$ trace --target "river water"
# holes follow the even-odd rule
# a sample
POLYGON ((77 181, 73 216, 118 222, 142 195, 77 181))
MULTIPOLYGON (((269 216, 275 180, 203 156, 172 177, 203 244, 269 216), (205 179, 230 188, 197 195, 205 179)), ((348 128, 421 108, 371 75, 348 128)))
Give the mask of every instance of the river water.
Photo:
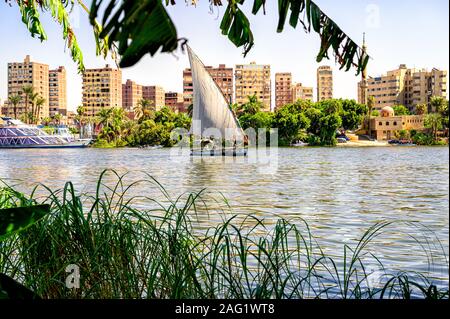
MULTIPOLYGON (((399 147, 339 148, 279 148, 274 150, 268 162, 256 161, 249 158, 192 158, 188 156, 178 155, 167 149, 118 149, 0 150, 0 179, 29 193, 34 184, 41 182, 53 189, 62 187, 66 181, 72 181, 78 191, 94 192, 97 179, 104 169, 112 168, 121 174, 129 172, 124 181, 129 183, 144 177, 146 173, 161 183, 173 198, 186 192, 199 191, 206 188, 207 200, 211 202, 209 214, 197 217, 200 227, 214 226, 228 214, 252 214, 273 224, 279 216, 300 223, 300 218, 307 221, 316 240, 325 251, 333 255, 342 255, 344 244, 354 245, 367 229, 378 221, 396 221, 383 235, 376 238, 371 251, 380 258, 387 269, 427 272, 438 283, 448 286, 449 214, 449 147, 399 147), (216 203, 224 203, 223 197, 227 199, 229 209, 216 203)), ((163 200, 163 195, 157 187, 144 184, 132 189, 131 193, 163 200)), ((106 180, 112 183, 114 179, 110 174, 106 180)), ((139 205, 148 205, 143 200, 139 205)))

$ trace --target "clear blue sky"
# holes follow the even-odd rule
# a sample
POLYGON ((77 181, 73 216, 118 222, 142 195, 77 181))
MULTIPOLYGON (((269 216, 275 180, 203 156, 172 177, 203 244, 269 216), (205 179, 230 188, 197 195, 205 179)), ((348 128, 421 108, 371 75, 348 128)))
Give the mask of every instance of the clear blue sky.
MULTIPOLYGON (((447 0, 398 0, 394 1, 382 0, 316 0, 317 4, 350 36, 359 44, 362 40, 362 33, 366 31, 369 50, 371 57, 368 74, 374 76, 395 68, 404 62, 408 67, 449 69, 449 5, 447 0)), ((266 17, 261 13, 257 16, 249 15, 255 38, 255 46, 244 60, 241 48, 234 47, 220 32, 219 26, 224 6, 211 13, 208 0, 200 0, 198 7, 186 6, 183 0, 178 0, 178 5, 169 8, 169 12, 177 27, 179 37, 187 37, 192 47, 207 65, 215 65, 222 63, 229 65, 254 61, 261 64, 272 64, 272 79, 275 73, 288 71, 293 72, 293 80, 315 88, 317 63, 315 61, 320 42, 316 33, 306 34, 300 27, 295 30, 288 26, 282 34, 276 33, 277 13, 277 1, 269 0, 266 17)), ((43 43, 36 39, 31 38, 20 18, 17 6, 14 2, 12 8, 0 1, 0 100, 4 101, 7 96, 7 62, 22 61, 26 54, 30 54, 33 60, 49 64, 51 68, 64 65, 68 72, 68 99, 69 109, 74 110, 81 101, 81 76, 77 74, 76 65, 71 59, 68 50, 65 51, 60 28, 49 17, 45 17, 44 23, 49 39, 43 43)), ((128 78, 145 85, 161 85, 167 90, 182 91, 182 69, 188 66, 187 56, 179 52, 174 54, 160 54, 154 57, 146 56, 134 67, 123 69, 123 82, 128 78)), ((86 67, 100 67, 106 63, 102 58, 95 55, 95 45, 90 25, 84 12, 75 10, 72 19, 84 56, 86 67)), ((334 93, 335 97, 356 98, 358 80, 353 69, 348 72, 339 71, 333 60, 325 60, 320 64, 333 66, 335 78, 334 93)), ((253 0, 247 0, 249 8, 253 0)))

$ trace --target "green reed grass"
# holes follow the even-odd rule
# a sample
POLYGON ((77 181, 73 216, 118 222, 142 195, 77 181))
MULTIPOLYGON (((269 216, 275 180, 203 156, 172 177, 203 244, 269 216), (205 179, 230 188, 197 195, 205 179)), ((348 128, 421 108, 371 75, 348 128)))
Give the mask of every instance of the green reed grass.
POLYGON ((44 298, 250 298, 255 299, 278 298, 448 298, 448 288, 438 288, 425 276, 415 273, 389 273, 375 256, 368 251, 368 246, 393 222, 380 222, 370 227, 354 245, 343 245, 344 259, 340 262, 325 254, 315 240, 304 220, 294 223, 280 218, 273 226, 253 216, 240 217, 236 215, 224 219, 221 223, 204 231, 195 230, 195 223, 199 211, 208 210, 204 192, 185 194, 173 200, 162 186, 151 177, 126 185, 123 176, 113 171, 105 171, 100 175, 94 195, 77 193, 69 181, 62 190, 53 191, 43 185, 36 186, 28 198, 5 184, 0 190, 0 208, 30 205, 34 203, 49 203, 52 208, 51 214, 26 230, 0 243, 0 271, 14 278, 44 298), (81 274, 80 289, 67 289, 65 283, 66 267, 71 264, 79 265, 81 274), (159 188, 165 200, 160 201, 144 196, 128 196, 131 188, 145 189, 148 183, 159 188), (365 262, 368 256, 379 262, 383 280, 375 285, 370 282, 371 272, 366 269, 365 262), (116 178, 116 183, 105 183, 106 175, 116 178), (144 201, 147 209, 136 209, 144 201))

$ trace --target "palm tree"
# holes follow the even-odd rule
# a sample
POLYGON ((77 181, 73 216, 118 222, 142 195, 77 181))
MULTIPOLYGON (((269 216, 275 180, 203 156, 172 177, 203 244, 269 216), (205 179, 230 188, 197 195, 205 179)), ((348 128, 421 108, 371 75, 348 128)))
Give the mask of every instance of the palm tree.
POLYGON ((140 99, 137 104, 133 109, 135 118, 139 120, 140 119, 146 115, 147 117, 150 113, 155 111, 155 109, 153 105, 153 102, 147 99, 140 99))
POLYGON ((251 95, 253 96, 248 96, 248 102, 237 106, 238 107, 235 106, 236 115, 239 117, 244 114, 248 114, 253 115, 259 112, 263 106, 263 105, 258 99, 256 95, 251 95))
POLYGON ((367 100, 368 114, 368 136, 371 136, 371 118, 372 110, 375 104, 375 100, 374 96, 369 96, 367 100))
POLYGON ((78 122, 80 138, 84 136, 84 124, 86 108, 81 105, 77 107, 76 112, 75 120, 78 122))
POLYGON ((17 105, 22 99, 23 98, 19 95, 13 95, 9 97, 9 100, 13 107, 14 118, 17 119, 17 105))
POLYGON ((30 111, 27 115, 31 123, 34 123, 36 119, 35 116, 36 103, 39 97, 39 94, 35 92, 32 92, 29 96, 30 100, 32 104, 31 113, 30 111))
POLYGON ((441 111, 445 106, 446 102, 444 98, 440 96, 432 96, 430 99, 430 104, 431 112, 441 112, 441 111))
POLYGON ((45 98, 41 97, 42 96, 37 96, 34 102, 35 104, 35 115, 34 113, 33 118, 35 119, 36 123, 40 115, 40 112, 42 107, 45 103, 46 102, 45 98))
POLYGON ((438 130, 442 129, 442 118, 441 114, 437 113, 431 113, 426 116, 424 122, 425 127, 429 128, 431 131, 434 140, 437 140, 437 134, 438 130))
POLYGON ((60 113, 56 113, 53 117, 53 120, 55 120, 57 125, 61 125, 60 124, 62 118, 62 115, 60 113))
POLYGON ((34 89, 32 86, 28 85, 27 86, 23 86, 22 89, 23 94, 25 94, 25 110, 24 115, 25 113, 25 118, 27 121, 28 123, 28 110, 30 97, 33 93, 34 95, 34 89))

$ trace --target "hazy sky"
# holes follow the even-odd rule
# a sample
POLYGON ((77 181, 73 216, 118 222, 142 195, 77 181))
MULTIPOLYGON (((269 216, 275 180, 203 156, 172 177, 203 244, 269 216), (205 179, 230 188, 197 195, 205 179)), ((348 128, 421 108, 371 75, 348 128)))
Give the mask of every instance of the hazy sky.
MULTIPOLYGON (((368 74, 374 76, 395 68, 402 62, 409 67, 449 69, 449 5, 447 0, 398 0, 394 1, 382 0, 339 0, 316 0, 317 4, 353 39, 358 43, 362 43, 362 33, 366 32, 368 47, 372 59, 369 63, 368 74)), ((268 0, 267 15, 252 16, 249 9, 253 0, 247 0, 247 10, 255 38, 255 46, 244 60, 241 48, 237 48, 224 36, 220 34, 219 25, 225 7, 210 11, 208 0, 200 0, 198 7, 186 6, 183 0, 178 0, 178 5, 169 8, 169 12, 177 27, 179 37, 187 37, 190 44, 206 65, 215 65, 222 63, 232 66, 253 61, 259 64, 271 64, 272 83, 276 72, 292 72, 294 82, 300 82, 307 86, 316 87, 316 70, 319 65, 315 60, 320 43, 318 35, 314 33, 306 34, 300 26, 294 30, 287 24, 283 33, 276 33, 277 17, 277 0, 268 0)), ((26 54, 30 54, 32 60, 48 64, 51 69, 63 64, 67 69, 68 97, 69 110, 74 110, 81 101, 81 76, 77 73, 76 64, 71 60, 69 52, 65 50, 60 27, 46 15, 44 25, 49 39, 43 43, 36 39, 31 38, 20 18, 17 6, 14 2, 12 8, 0 1, 0 101, 7 99, 7 62, 22 61, 26 54)), ((182 91, 182 70, 189 65, 186 55, 179 52, 174 54, 159 54, 154 57, 146 56, 134 67, 123 69, 123 83, 128 78, 145 85, 162 85, 166 91, 182 91)), ((84 61, 87 68, 100 67, 106 63, 103 58, 95 56, 95 45, 91 28, 84 12, 75 10, 71 19, 84 55, 84 61)), ((331 65, 334 70, 334 97, 357 98, 357 78, 353 68, 349 72, 339 71, 333 60, 323 60, 320 65, 331 65)))

